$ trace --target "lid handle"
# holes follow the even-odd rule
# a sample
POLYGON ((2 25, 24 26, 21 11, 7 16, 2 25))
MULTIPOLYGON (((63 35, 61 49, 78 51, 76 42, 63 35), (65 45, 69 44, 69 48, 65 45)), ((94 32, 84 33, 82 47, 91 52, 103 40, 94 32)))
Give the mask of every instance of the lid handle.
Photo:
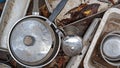
POLYGON ((53 22, 58 15, 64 7, 66 4, 68 0, 62 0, 57 6, 49 17, 48 19, 53 22))
POLYGON ((32 15, 39 15, 39 0, 33 0, 33 6, 32 15))

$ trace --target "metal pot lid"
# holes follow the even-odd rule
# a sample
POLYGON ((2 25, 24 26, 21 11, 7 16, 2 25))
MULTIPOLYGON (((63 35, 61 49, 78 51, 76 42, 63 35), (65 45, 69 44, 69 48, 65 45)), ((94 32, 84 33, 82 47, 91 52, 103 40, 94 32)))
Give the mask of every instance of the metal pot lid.
POLYGON ((103 41, 103 48, 102 46, 103 50, 103 54, 108 58, 113 59, 115 60, 116 58, 117 60, 120 59, 120 36, 115 34, 111 35, 108 35, 103 41))
POLYGON ((24 64, 31 65, 35 65, 39 64, 40 61, 46 57, 50 50, 52 46, 53 44, 54 46, 53 42, 55 43, 56 40, 55 37, 53 29, 47 24, 49 23, 47 23, 39 18, 40 17, 36 18, 38 17, 27 17, 29 18, 24 18, 17 23, 12 29, 12 30, 10 34, 9 41, 9 47, 12 54, 15 58, 16 59, 20 61, 18 62, 24 62, 24 64))

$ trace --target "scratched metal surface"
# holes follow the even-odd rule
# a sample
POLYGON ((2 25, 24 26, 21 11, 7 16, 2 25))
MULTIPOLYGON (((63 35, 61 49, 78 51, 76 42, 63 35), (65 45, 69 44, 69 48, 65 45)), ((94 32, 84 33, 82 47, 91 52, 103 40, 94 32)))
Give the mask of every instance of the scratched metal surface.
MULTIPOLYGON (((104 61, 100 54, 100 49, 99 51, 100 45, 100 44, 104 36, 109 33, 113 31, 119 31, 120 29, 120 20, 119 16, 115 16, 114 13, 112 16, 114 17, 109 18, 106 25, 105 24, 104 30, 103 30, 101 35, 97 42, 95 49, 93 52, 92 58, 91 58, 94 65, 95 65, 95 62, 99 62, 97 63, 101 64, 107 68, 116 68, 116 67, 109 64, 104 61), (97 56, 98 55, 100 56, 97 56)), ((118 15, 118 14, 117 13, 117 15, 118 15)))
MULTIPOLYGON (((101 18, 106 10, 104 10, 96 14, 93 15, 85 18, 86 18, 76 21, 68 25, 66 25, 62 27, 63 29, 67 27, 71 26, 71 25, 76 26, 79 29, 79 34, 80 36, 83 36, 88 27, 91 23, 93 19, 97 17, 99 18, 100 17, 101 18)), ((64 63, 66 64, 68 61, 69 60, 69 57, 66 56, 63 54, 63 52, 61 51, 59 52, 59 55, 57 56, 56 59, 53 61, 53 64, 56 64, 56 62, 54 62, 54 61, 61 61, 61 60, 64 60, 64 63), (63 57, 63 56, 65 56, 63 57), (59 60, 59 59, 61 59, 59 60), (66 59, 66 60, 65 59, 66 59)), ((65 11, 71 10, 70 9, 73 8, 72 6, 72 7, 66 10, 64 10, 61 14, 62 14, 62 16, 64 15, 65 11)), ((76 0, 75 6, 73 7, 78 6, 81 2, 78 2, 78 0, 76 0), (78 3, 76 4, 76 3, 78 3)), ((29 10, 28 13, 26 15, 30 15, 31 14, 30 12, 31 12, 31 9, 28 9, 29 10)), ((72 2, 69 3, 70 5, 73 5, 72 2)), ((63 18, 58 16, 58 18, 61 18, 62 19, 63 18)), ((52 62, 50 66, 52 67, 52 62)), ((80 65, 81 68, 83 64, 80 65)), ((49 68, 49 66, 48 67, 46 66, 46 68, 49 68)), ((71 1, 74 1, 74 0, 71 0, 71 1)), ((42 6, 43 7, 44 4, 42 6)), ((120 7, 119 5, 118 7, 120 7)), ((61 62, 58 62, 61 63, 61 62)), ((48 15, 50 15, 48 14, 48 15)), ((80 0, 79 0, 80 1, 80 0)), ((41 9, 41 8, 40 9, 41 9)), ((60 16, 61 16, 61 15, 60 16)), ((46 16, 47 17, 47 16, 46 16)), ((6 22, 7 23, 7 22, 6 22)), ((54 66, 54 65, 53 65, 54 66)), ((65 66, 65 65, 64 65, 65 66)))
MULTIPOLYGON (((102 33, 100 32, 101 33, 100 36, 97 36, 100 38, 96 39, 96 36, 100 33, 97 31, 96 35, 95 33, 95 38, 93 40, 95 48, 93 46, 91 43, 92 48, 94 48, 93 51, 92 53, 91 51, 92 49, 89 49, 89 51, 86 56, 84 61, 85 65, 83 65, 87 68, 88 68, 88 66, 93 68, 97 68, 95 67, 100 68, 116 68, 118 67, 108 64, 102 57, 100 51, 100 44, 104 36, 109 33, 113 31, 117 31, 118 30, 119 32, 120 28, 120 17, 119 19, 120 14, 112 13, 111 15, 110 13, 110 18, 109 16, 105 25, 104 28, 102 25, 98 30, 104 29, 102 31, 102 33), (92 57, 89 57, 88 56, 89 53, 89 55, 90 56, 92 57), (90 60, 88 62, 87 58, 88 59, 90 60), (98 42, 94 42, 95 40, 98 42), (90 53, 91 52, 91 55, 90 53)), ((120 8, 120 4, 115 7, 120 8)), ((104 22, 100 23, 103 24, 106 22, 104 22)))
MULTIPOLYGON (((74 22, 72 23, 64 26, 62 28, 64 29, 64 28, 71 26, 71 25, 76 26, 79 29, 79 36, 83 36, 89 25, 90 25, 94 18, 102 18, 102 17, 105 11, 106 11, 106 9, 101 11, 101 12, 99 12, 97 14, 92 15, 83 19, 74 22)), ((67 57, 61 50, 58 55, 52 63, 47 66, 45 68, 50 68, 51 67, 55 68, 55 67, 60 67, 61 65, 63 65, 63 68, 65 68, 66 65, 65 65, 68 62, 70 57, 67 57), (65 64, 62 64, 62 62, 65 63, 65 64), (64 60, 64 61, 61 61, 61 60, 64 60)), ((30 11, 31 9, 29 9, 29 10, 27 14, 29 15, 32 12, 30 11)), ((45 11, 45 9, 42 9, 40 8, 40 11, 45 11)), ((81 62, 80 67, 83 67, 83 64, 81 62)), ((45 8, 43 3, 43 5, 40 6, 45 8)), ((32 5, 31 5, 32 8, 32 5)), ((118 6, 119 7, 119 6, 118 6)), ((29 7, 30 8, 30 7, 29 7)), ((49 16, 49 15, 48 15, 49 16)), ((60 27, 61 28, 61 27, 60 27)))

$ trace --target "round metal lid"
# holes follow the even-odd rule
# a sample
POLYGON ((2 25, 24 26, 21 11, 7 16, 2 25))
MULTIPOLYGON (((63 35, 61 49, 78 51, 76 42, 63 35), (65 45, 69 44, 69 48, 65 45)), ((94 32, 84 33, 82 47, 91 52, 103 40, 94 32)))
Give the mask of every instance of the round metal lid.
POLYGON ((11 50, 11 52, 15 58, 15 59, 20 60, 18 61, 28 65, 35 65, 39 64, 41 60, 42 60, 46 57, 50 50, 54 41, 55 41, 55 37, 54 32, 51 27, 42 20, 38 18, 30 17, 32 18, 26 18, 18 22, 14 27, 11 32, 9 40, 9 46, 11 50))
POLYGON ((103 47, 101 48, 103 48, 103 52, 105 56, 111 59, 115 59, 113 60, 118 59, 116 60, 120 59, 120 36, 116 34, 112 34, 114 35, 109 35, 104 39, 103 43, 103 47))

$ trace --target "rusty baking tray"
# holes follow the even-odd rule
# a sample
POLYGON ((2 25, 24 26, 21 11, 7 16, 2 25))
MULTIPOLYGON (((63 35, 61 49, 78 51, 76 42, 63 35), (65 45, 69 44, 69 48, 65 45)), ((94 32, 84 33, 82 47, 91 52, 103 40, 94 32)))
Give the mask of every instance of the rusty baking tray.
POLYGON ((118 68, 115 66, 113 66, 109 64, 106 62, 105 61, 102 57, 100 53, 100 44, 104 36, 109 33, 113 31, 120 31, 120 17, 119 19, 120 13, 120 9, 119 9, 114 8, 110 9, 107 11, 103 17, 101 22, 97 30, 92 42, 85 58, 84 63, 84 67, 87 68, 118 68))

